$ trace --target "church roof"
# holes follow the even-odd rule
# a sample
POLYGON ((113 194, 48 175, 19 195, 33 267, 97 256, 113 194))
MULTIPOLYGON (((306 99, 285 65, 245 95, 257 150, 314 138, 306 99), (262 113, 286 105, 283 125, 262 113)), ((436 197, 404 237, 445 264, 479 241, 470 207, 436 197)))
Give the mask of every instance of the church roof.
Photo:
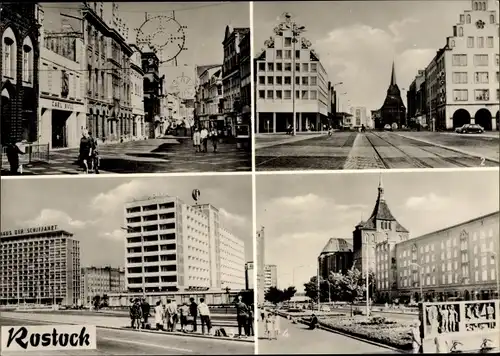
POLYGON ((370 217, 367 221, 362 221, 356 226, 366 229, 376 229, 376 220, 392 221, 396 223, 396 232, 408 232, 408 230, 401 225, 396 219, 393 215, 388 206, 385 200, 384 195, 384 189, 382 185, 382 180, 380 179, 378 191, 378 196, 374 208, 370 217))
POLYGON ((323 249, 321 253, 322 254, 340 252, 352 252, 353 248, 351 244, 344 239, 336 238, 330 238, 329 240, 323 249))
POLYGON ((394 64, 394 60, 392 64, 391 77, 390 84, 387 90, 387 94, 382 107, 380 110, 384 111, 384 110, 397 108, 399 110, 405 108, 404 102, 401 97, 401 93, 396 81, 395 62, 394 64))

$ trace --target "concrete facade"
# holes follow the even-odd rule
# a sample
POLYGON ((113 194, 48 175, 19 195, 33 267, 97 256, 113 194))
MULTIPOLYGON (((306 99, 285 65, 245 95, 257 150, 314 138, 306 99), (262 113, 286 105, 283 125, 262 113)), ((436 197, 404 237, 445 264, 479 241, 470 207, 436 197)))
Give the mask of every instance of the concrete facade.
POLYGON ((124 269, 114 268, 107 266, 109 267, 86 267, 81 269, 81 300, 84 305, 92 304, 94 297, 98 296, 102 297, 111 293, 122 293, 126 291, 125 284, 125 274, 124 269))

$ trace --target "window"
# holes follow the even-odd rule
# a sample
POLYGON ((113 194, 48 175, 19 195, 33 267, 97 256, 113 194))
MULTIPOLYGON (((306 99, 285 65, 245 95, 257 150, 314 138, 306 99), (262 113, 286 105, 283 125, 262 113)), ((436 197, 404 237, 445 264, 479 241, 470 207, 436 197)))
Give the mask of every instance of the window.
POLYGON ((307 90, 303 90, 302 92, 302 96, 301 99, 306 100, 308 100, 309 99, 308 92, 307 90))
POLYGON ((455 47, 455 41, 451 39, 450 42, 450 47, 453 48, 455 47))
POLYGON ((268 90, 267 93, 267 98, 269 99, 273 99, 274 97, 274 91, 272 90, 268 90))
POLYGON ((298 76, 296 77, 295 78, 295 83, 296 85, 300 85, 300 77, 298 76))
POLYGON ((302 77, 302 85, 307 86, 309 85, 309 78, 307 77, 302 77))
POLYGON ((452 65, 455 66, 467 66, 467 55, 465 54, 454 54, 452 58, 452 65))
POLYGON ((488 64, 488 55, 486 54, 478 54, 474 55, 474 65, 477 66, 487 66, 488 64))
POLYGON ((312 100, 316 100, 317 98, 317 91, 315 90, 311 90, 310 93, 310 99, 312 100))
POLYGON ((311 78, 310 76, 310 82, 311 86, 317 85, 317 78, 316 76, 312 76, 311 78))
POLYGON ((297 90, 295 93, 295 95, 296 99, 300 99, 300 91, 297 90))
POLYGON ((484 48, 484 37, 479 37, 477 38, 478 48, 484 48))
POLYGON ((282 99, 282 92, 281 90, 277 90, 276 93, 276 98, 278 99, 282 99))
POLYGON ((459 27, 458 30, 458 35, 459 37, 463 37, 463 27, 459 27))
POLYGON ((478 101, 489 101, 489 89, 477 89, 474 91, 475 95, 475 100, 478 101))
POLYGON ((284 80, 285 85, 291 85, 291 78, 290 76, 286 76, 285 75, 284 80))
POLYGON ((285 50, 285 59, 291 59, 291 50, 285 50))
POLYGON ((494 24, 495 22, 495 16, 496 15, 492 14, 490 16, 490 24, 494 24))
POLYGON ((267 77, 263 76, 259 76, 259 84, 264 85, 265 85, 265 78, 267 77))
POLYGON ((493 48, 493 38, 494 37, 491 36, 487 37, 486 46, 486 47, 491 48, 493 48))
POLYGON ((267 63, 267 70, 272 72, 273 70, 274 72, 274 63, 267 63))
POLYGON ((274 77, 272 76, 268 76, 267 78, 267 82, 269 85, 273 85, 274 83, 274 77))
POLYGON ((277 76, 276 79, 276 84, 278 85, 282 85, 282 78, 281 76, 277 76))
POLYGON ((292 38, 290 37, 285 37, 284 42, 284 47, 291 47, 292 45, 292 38))
POLYGON ((291 99, 291 90, 285 90, 284 93, 284 99, 291 99))
POLYGON ((296 50, 295 53, 295 57, 296 59, 300 59, 300 50, 296 50))
POLYGON ((283 53, 282 55, 283 51, 281 50, 276 50, 276 58, 278 59, 282 59, 283 57, 283 53))
POLYGON ((465 16, 466 15, 462 14, 460 16, 460 24, 464 24, 465 22, 465 16))
POLYGON ((16 79, 16 61, 17 47, 13 31, 8 27, 4 32, 2 41, 3 59, 3 75, 12 79, 15 81, 16 79))
POLYGON ((500 55, 498 54, 496 54, 495 61, 497 68, 500 64, 500 55))
POLYGON ((311 63, 311 72, 317 72, 317 63, 311 63))
POLYGON ((285 71, 289 71, 290 73, 292 66, 291 68, 291 63, 285 63, 285 71))
POLYGON ((453 90, 453 96, 455 101, 467 101, 468 99, 468 90, 464 89, 460 89, 456 90, 453 90))
POLYGON ((473 48, 474 46, 474 37, 468 37, 467 40, 467 47, 469 48, 473 48))
POLYGON ((308 72, 309 70, 309 64, 307 63, 303 63, 302 66, 302 71, 304 72, 308 72))
POLYGON ((295 71, 298 72, 300 72, 300 63, 296 63, 295 71))
POLYGON ((472 15, 468 14, 466 16, 466 23, 469 24, 471 23, 471 16, 472 15))
POLYGON ((496 91, 497 95, 496 96, 496 100, 499 101, 500 99, 500 89, 497 89, 496 91))
POLYGON ((475 72, 475 83, 478 84, 485 84, 489 83, 489 73, 487 72, 475 72))
POLYGON ((265 99, 265 90, 259 90, 259 99, 265 99))
POLYGON ((281 71, 283 70, 283 66, 282 63, 276 63, 276 71, 281 71))

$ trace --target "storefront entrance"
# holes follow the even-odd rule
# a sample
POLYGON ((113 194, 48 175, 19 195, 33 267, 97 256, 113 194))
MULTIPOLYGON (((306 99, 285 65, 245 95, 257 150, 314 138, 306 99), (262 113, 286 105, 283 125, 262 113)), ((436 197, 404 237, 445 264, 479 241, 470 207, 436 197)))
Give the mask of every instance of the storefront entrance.
POLYGON ((52 110, 52 148, 63 148, 68 147, 67 132, 67 120, 71 114, 71 112, 58 110, 52 110))

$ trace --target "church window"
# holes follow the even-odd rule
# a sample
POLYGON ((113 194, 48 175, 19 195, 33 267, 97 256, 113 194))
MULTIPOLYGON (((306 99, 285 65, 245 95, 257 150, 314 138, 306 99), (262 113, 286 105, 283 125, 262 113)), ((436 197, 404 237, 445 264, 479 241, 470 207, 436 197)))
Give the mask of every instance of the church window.
POLYGON ((472 15, 468 14, 466 16, 466 23, 469 24, 471 23, 471 16, 472 15))

